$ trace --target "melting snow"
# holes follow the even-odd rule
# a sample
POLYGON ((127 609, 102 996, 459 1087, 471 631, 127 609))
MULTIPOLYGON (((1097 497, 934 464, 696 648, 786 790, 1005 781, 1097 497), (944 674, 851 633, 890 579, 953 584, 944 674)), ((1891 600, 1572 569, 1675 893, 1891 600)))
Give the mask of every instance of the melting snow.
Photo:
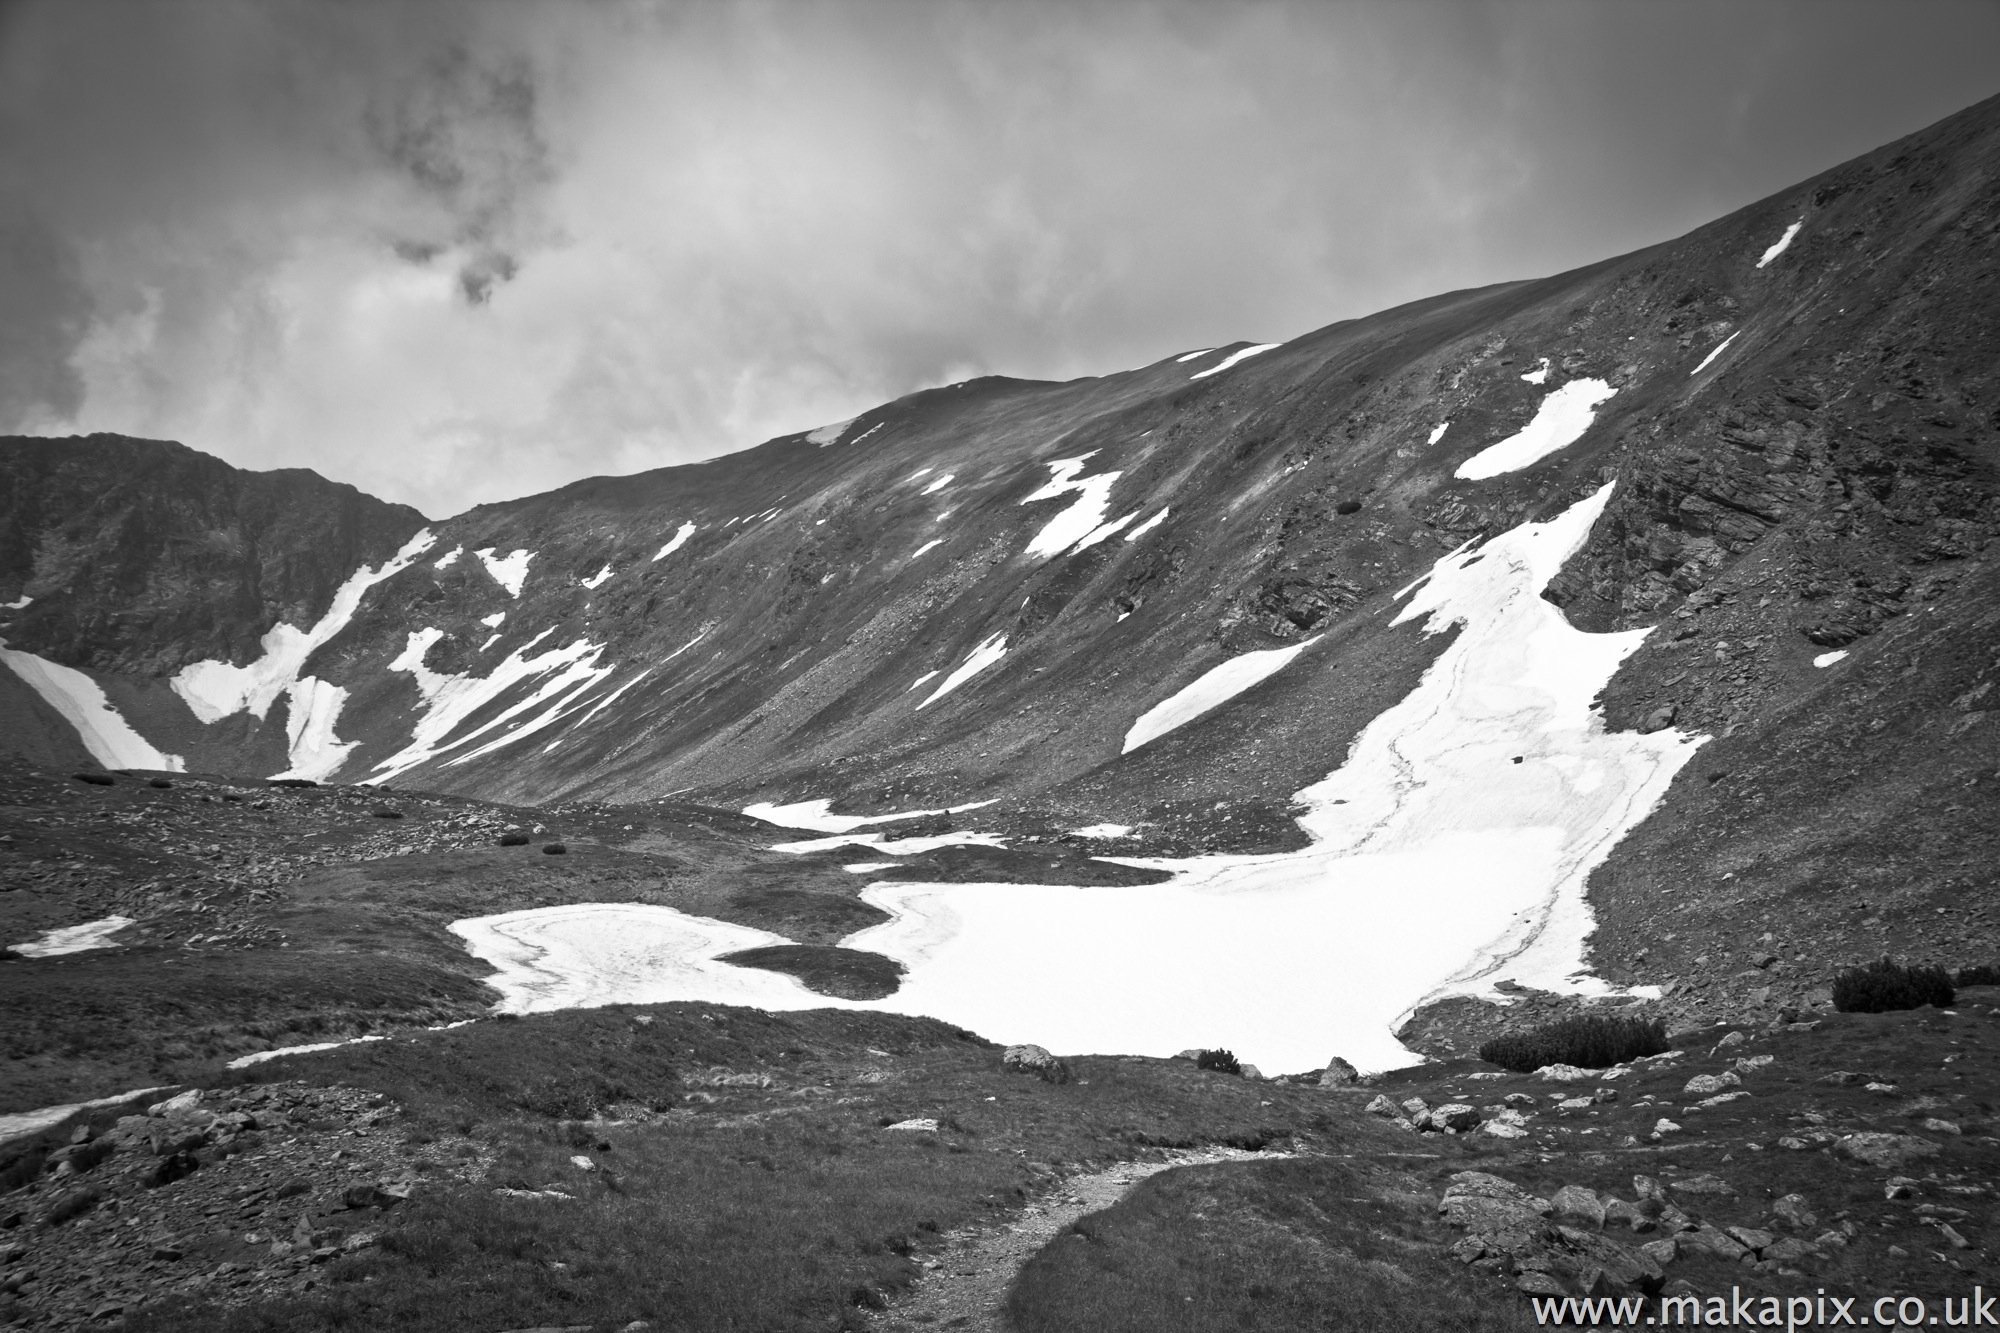
POLYGON ((1071 554, 1078 553, 1107 539, 1122 530, 1137 517, 1139 511, 1136 510, 1118 519, 1098 526, 1077 542, 1071 549, 1071 554))
POLYGON ((1215 350, 1214 348, 1204 348, 1184 354, 1175 358, 1178 363, 1188 362, 1215 350))
POLYGON ((85 673, 20 650, 7 649, 0 638, 0 659, 51 707, 73 726, 86 750, 104 767, 185 771, 182 757, 163 753, 143 738, 107 699, 101 687, 85 673))
POLYGON ((1740 330, 1733 332, 1707 354, 1697 366, 1690 373, 1690 377, 1698 375, 1720 355, 1734 340, 1740 330))
MULTIPOLYGON (((1412 1063, 1390 1032, 1399 1017, 1430 994, 1485 993, 1503 976, 1569 994, 1605 991, 1583 968, 1582 945, 1593 924, 1582 889, 1590 872, 1655 804, 1701 739, 1672 731, 1607 734, 1590 701, 1649 631, 1599 635, 1577 631, 1538 593, 1587 536, 1612 493, 1609 485, 1546 523, 1525 524, 1486 543, 1473 561, 1462 550, 1442 558, 1399 617, 1435 634, 1463 626, 1410 695, 1366 726, 1340 769, 1299 793, 1311 847, 1279 855, 1130 860, 1175 872, 1173 882, 1131 888, 874 883, 862 895, 893 919, 841 941, 900 960, 910 969, 900 991, 878 1002, 842 1002, 801 992, 774 974, 716 973, 713 954, 776 938, 639 904, 548 908, 455 924, 476 954, 499 965, 503 1008, 519 1010, 671 998, 789 1007, 875 1008, 934 1016, 1002 1041, 1034 1041, 1056 1049, 1168 1054, 1194 1044, 1226 1045, 1269 1069, 1317 1069, 1333 1052, 1374 1070, 1412 1063), (1021 957, 1037 958, 1037 985, 1020 985, 1021 957)), ((788 846, 800 852, 839 843, 903 852, 873 832, 788 846)))
POLYGON ((191 664, 172 677, 171 686, 203 723, 210 724, 246 709, 262 720, 277 697, 299 681, 298 673, 315 650, 338 634, 351 620, 367 590, 404 569, 436 541, 427 528, 416 535, 380 568, 361 567, 337 589, 328 609, 312 627, 303 631, 288 623, 278 623, 262 636, 263 656, 242 667, 214 659, 191 664))
POLYGON ((1816 668, 1827 668, 1849 657, 1849 651, 1842 649, 1820 654, 1814 657, 1813 664, 1816 668))
POLYGON ((1024 505, 1076 492, 1078 499, 1048 522, 1026 548, 1027 555, 1046 558, 1063 553, 1093 533, 1103 521, 1112 486, 1123 473, 1115 471, 1082 480, 1076 477, 1096 451, 1081 456, 1050 462, 1051 479, 1043 486, 1017 503, 1024 505))
POLYGON ((764 802, 745 807, 740 813, 782 827, 833 833, 844 833, 870 825, 970 811, 996 803, 990 800, 937 809, 914 810, 874 816, 844 816, 831 813, 831 799, 818 799, 782 805, 764 802))
POLYGON ((914 559, 922 555, 931 549, 941 544, 944 539, 934 539, 927 542, 915 550, 909 559, 914 559))
POLYGON ((1449 420, 1438 424, 1431 432, 1426 443, 1433 445, 1443 438, 1450 425, 1449 420))
POLYGON ((680 548, 697 529, 697 525, 692 522, 684 522, 677 531, 673 538, 663 545, 653 558, 654 562, 661 559, 680 548))
POLYGON ((1767 249, 1754 266, 1759 269, 1764 268, 1780 256, 1788 247, 1803 225, 1803 217, 1789 225, 1780 238, 1767 249))
POLYGON ((919 493, 922 495, 929 495, 947 486, 954 478, 954 474, 947 473, 940 476, 934 480, 919 493))
POLYGON ((834 444, 845 431, 857 418, 850 418, 845 420, 820 427, 807 434, 806 440, 810 443, 823 447, 834 444))
POLYGON ((166 1085, 133 1090, 105 1098, 0 1115, 0 1145, 57 1124, 79 1111, 129 1103, 150 1093, 167 1091, 166 1085))
POLYGON ((372 1034, 349 1039, 284 1047, 257 1052, 230 1060, 226 1066, 231 1069, 245 1068, 280 1057, 335 1049, 349 1045, 387 1040, 386 1035, 372 1034))
POLYGON ((1216 708, 1274 674, 1322 636, 1316 636, 1290 647, 1245 653, 1216 666, 1140 716, 1125 736, 1122 753, 1128 753, 1216 708))
POLYGON ((497 628, 506 618, 506 612, 502 611, 480 618, 479 622, 489 628, 497 628))
POLYGON ((899 863, 891 861, 886 862, 876 861, 862 862, 843 865, 842 869, 849 873, 868 873, 896 867, 899 863))
POLYGON ((515 598, 519 598, 534 553, 524 549, 517 549, 504 558, 496 558, 494 553, 497 548, 484 548, 474 553, 483 563, 491 576, 515 598))
POLYGON ((0 609, 13 610, 25 609, 34 602, 35 598, 24 594, 13 602, 0 605, 0 609))
POLYGON ((404 652, 389 664, 389 670, 412 674, 423 702, 406 747, 376 765, 369 781, 380 783, 505 727, 497 738, 449 762, 462 763, 538 731, 554 722, 589 689, 611 673, 613 667, 596 665, 604 647, 581 639, 531 658, 526 655, 553 631, 546 631, 505 657, 484 677, 433 672, 423 664, 426 653, 444 634, 436 628, 410 631, 404 652), (513 688, 537 677, 547 677, 534 692, 474 729, 448 740, 474 714, 513 688), (555 701, 540 717, 515 725, 520 714, 550 699, 555 701))
POLYGON ((499 969, 487 981, 503 994, 496 1012, 521 1013, 619 1003, 660 1003, 689 1000, 752 1006, 768 1010, 851 1007, 850 1003, 819 995, 784 974, 717 962, 720 954, 792 941, 771 933, 646 904, 583 904, 525 910, 455 922, 450 927, 474 954, 499 969))
POLYGON ((1074 835, 1094 839, 1119 839, 1131 836, 1133 828, 1121 824, 1099 823, 1076 829, 1071 831, 1074 835))
POLYGON ((1242 349, 1230 355, 1214 366, 1189 376, 1191 381, 1217 374, 1230 368, 1248 358, 1273 349, 1282 345, 1274 343, 1257 345, 1242 349))
POLYGON ((464 550, 463 545, 453 547, 451 551, 434 563, 434 568, 440 570, 447 568, 454 564, 462 554, 464 550))
POLYGON ((133 923, 133 918, 115 915, 74 926, 53 929, 45 932, 34 940, 10 946, 15 952, 28 957, 43 957, 67 954, 111 946, 110 936, 133 923))
POLYGON ((1164 507, 1158 513, 1125 535, 1125 541, 1134 542, 1160 524, 1167 518, 1170 511, 1169 507, 1164 507))
POLYGON ((900 856, 918 854, 953 845, 1004 847, 1004 836, 988 832, 956 831, 942 834, 892 839, 881 833, 843 833, 823 838, 770 845, 770 850, 799 854, 851 845, 900 856))
POLYGON ((1524 468, 1577 441, 1593 422, 1597 407, 1616 392, 1600 379, 1581 379, 1570 382, 1547 394, 1534 417, 1519 433, 1479 451, 1459 466, 1454 475, 1464 479, 1485 479, 1524 468))
POLYGON ((578 580, 581 586, 593 591, 613 576, 613 566, 608 562, 596 575, 589 579, 578 580))
POLYGON ((936 677, 940 673, 934 670, 925 673, 914 680, 910 686, 906 687, 906 692, 913 690, 928 681, 936 677))
POLYGON ((920 711, 955 689, 973 676, 998 662, 1006 652, 1006 639, 1004 634, 996 634, 977 646, 960 666, 945 678, 933 693, 916 708, 920 711))
POLYGON ((502 634, 496 632, 483 641, 477 651, 482 653, 503 637, 502 634))
POLYGON ((1548 357, 1540 358, 1537 368, 1521 375, 1521 379, 1531 384, 1538 385, 1545 383, 1550 372, 1550 363, 1548 357))
POLYGON ((348 696, 348 690, 315 677, 307 677, 297 682, 288 693, 287 733, 289 768, 273 777, 324 781, 336 774, 358 742, 340 742, 334 729, 348 696))

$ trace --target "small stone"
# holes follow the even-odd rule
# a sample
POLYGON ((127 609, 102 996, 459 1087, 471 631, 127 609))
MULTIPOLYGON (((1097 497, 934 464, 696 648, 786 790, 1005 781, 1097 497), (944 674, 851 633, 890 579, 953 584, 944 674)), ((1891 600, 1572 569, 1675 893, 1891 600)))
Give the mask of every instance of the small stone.
POLYGON ((1009 1072, 1035 1075, 1045 1082, 1060 1085, 1070 1082, 1070 1071, 1064 1063, 1045 1048, 1030 1043, 1007 1047, 1002 1054, 1002 1067, 1009 1072))
POLYGON ((919 1131, 936 1132, 939 1128, 939 1121, 934 1118, 914 1118, 887 1125, 886 1129, 892 1131, 919 1131))
POLYGON ((1567 1292, 1560 1281, 1548 1273, 1531 1270, 1521 1274, 1516 1280, 1515 1285, 1518 1290, 1531 1295, 1554 1296, 1565 1296, 1567 1292))
POLYGON ((1884 1186, 1885 1199, 1894 1200, 1912 1198, 1917 1191, 1918 1182, 1909 1177, 1890 1177, 1884 1186))
POLYGON ((1941 1222, 1936 1225, 1939 1232, 1954 1248, 1963 1250, 1971 1247, 1970 1242, 1960 1233, 1948 1223, 1941 1222))
POLYGON ((1810 1208, 1808 1200, 1802 1194, 1794 1193, 1779 1198, 1770 1207, 1774 1215, 1797 1229, 1806 1230, 1816 1225, 1817 1218, 1810 1208))
POLYGON ((1462 1132, 1475 1128, 1481 1121, 1476 1107, 1460 1103, 1451 1103, 1433 1109, 1430 1114, 1431 1124, 1437 1128, 1462 1132))
POLYGON ((579 1169, 587 1172, 597 1170, 597 1164, 588 1156, 579 1154, 570 1156, 571 1163, 579 1169))
POLYGON ((1882 1169, 1901 1167, 1913 1161, 1938 1155, 1941 1150, 1937 1144, 1917 1136, 1877 1132, 1865 1132, 1846 1135, 1835 1144, 1838 1151, 1854 1159, 1882 1169))
POLYGON ((1887 1253, 1892 1256, 1900 1258, 1905 1258, 1909 1257, 1909 1251, 1897 1245, 1891 1245, 1887 1247, 1887 1253))
POLYGON ((1674 1261, 1678 1256, 1678 1245, 1672 1238, 1661 1238, 1643 1243, 1638 1247, 1641 1252, 1658 1264, 1663 1266, 1674 1261))
POLYGON ((1566 1185, 1550 1196, 1550 1201, 1558 1215, 1580 1219, 1600 1227, 1606 1222, 1606 1205, 1592 1189, 1576 1185, 1566 1185))
POLYGON ((1962 1135, 1962 1129, 1957 1123, 1935 1118, 1927 1118, 1921 1122, 1921 1127, 1930 1131, 1954 1135, 1962 1135))
POLYGON ((1776 1236, 1768 1230, 1736 1226, 1726 1227, 1727 1233, 1749 1249, 1760 1252, 1775 1242, 1776 1236))
POLYGON ((1399 1119, 1402 1113, 1396 1103, 1385 1094, 1377 1094, 1364 1109, 1367 1114, 1389 1119, 1399 1119))
POLYGON ((1682 1126, 1670 1119, 1660 1118, 1656 1122, 1650 1137, 1657 1140, 1669 1134, 1681 1131, 1682 1126))
POLYGON ((1729 1088, 1740 1085, 1741 1081, 1740 1077, 1732 1071, 1725 1071, 1721 1074, 1709 1075, 1698 1075, 1690 1079, 1683 1089, 1684 1096, 1709 1097, 1723 1092, 1729 1088))
POLYGON ((1733 1069, 1739 1073, 1747 1073, 1770 1066, 1775 1062, 1775 1056, 1768 1054, 1762 1054, 1754 1056, 1740 1057, 1733 1062, 1733 1069))
POLYGON ((1577 1082, 1597 1077, 1597 1072, 1566 1064, 1553 1064, 1539 1068, 1535 1072, 1536 1076, 1547 1082, 1577 1082))

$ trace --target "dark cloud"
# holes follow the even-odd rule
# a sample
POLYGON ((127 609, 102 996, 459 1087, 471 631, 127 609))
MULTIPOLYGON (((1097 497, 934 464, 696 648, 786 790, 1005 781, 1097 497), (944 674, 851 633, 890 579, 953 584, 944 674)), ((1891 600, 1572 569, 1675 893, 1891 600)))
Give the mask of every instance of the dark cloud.
POLYGON ((986 372, 1052 377, 1103 372, 1235 338, 1275 339, 1441 290, 1561 270, 1666 238, 1989 94, 2000 10, 1987 4, 1684 0, 1680 3, 1143 3, 476 0, 31 0, 0 11, 0 426, 171 435, 249 466, 306 465, 437 513, 598 473, 690 460, 812 426, 915 388, 986 372))

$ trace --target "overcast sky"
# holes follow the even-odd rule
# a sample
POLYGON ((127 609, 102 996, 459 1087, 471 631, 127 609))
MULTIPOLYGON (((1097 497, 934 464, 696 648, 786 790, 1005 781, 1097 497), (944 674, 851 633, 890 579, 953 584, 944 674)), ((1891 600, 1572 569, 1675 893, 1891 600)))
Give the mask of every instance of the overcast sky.
POLYGON ((1551 273, 1665 239, 2000 91, 2000 6, 1985 0, 1528 0, 1350 3, 1053 3, 399 0, 29 0, 0 8, 0 431, 52 434, 102 430, 177 439, 246 467, 304 466, 438 516, 590 476, 695 460, 840 418, 906 392, 989 372, 1049 379, 1103 373, 1233 339, 1276 340, 1442 290, 1551 273))

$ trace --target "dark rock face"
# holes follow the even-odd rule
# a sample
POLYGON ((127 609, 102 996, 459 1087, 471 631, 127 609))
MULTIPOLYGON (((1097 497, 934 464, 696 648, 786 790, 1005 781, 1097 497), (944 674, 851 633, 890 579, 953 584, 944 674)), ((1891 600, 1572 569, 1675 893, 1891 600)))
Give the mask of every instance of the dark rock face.
POLYGON ((299 468, 248 473, 179 444, 103 434, 65 438, 0 437, 0 600, 35 599, 6 622, 10 645, 95 671, 157 677, 206 658, 242 661, 257 656, 260 638, 277 622, 311 625, 327 608, 335 590, 363 563, 380 563, 423 526, 423 516, 299 468))

